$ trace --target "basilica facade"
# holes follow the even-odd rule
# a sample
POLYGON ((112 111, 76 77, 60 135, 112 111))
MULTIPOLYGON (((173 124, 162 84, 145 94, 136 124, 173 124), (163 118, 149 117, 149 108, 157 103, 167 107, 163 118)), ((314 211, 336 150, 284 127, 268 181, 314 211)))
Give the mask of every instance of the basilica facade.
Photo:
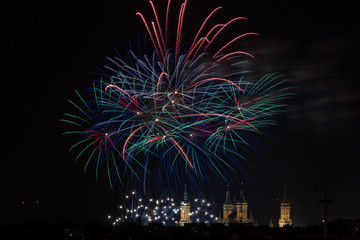
POLYGON ((227 187, 225 201, 223 205, 223 216, 221 222, 225 224, 226 226, 230 223, 244 223, 253 224, 254 220, 251 213, 248 217, 248 204, 246 200, 244 191, 243 187, 243 183, 241 183, 241 187, 239 199, 238 201, 231 202, 229 184, 227 187))
MULTIPOLYGON (((217 222, 226 225, 238 223, 239 224, 247 224, 252 226, 256 224, 252 215, 251 210, 249 211, 248 204, 245 195, 243 183, 241 183, 240 193, 239 197, 237 201, 232 202, 230 198, 230 189, 228 184, 227 188, 225 198, 222 209, 222 216, 223 217, 219 216, 217 222)), ((283 227, 287 225, 292 225, 292 220, 290 217, 290 212, 291 206, 288 200, 287 191, 287 185, 285 184, 284 192, 280 207, 280 217, 278 223, 278 227, 283 227)), ((188 195, 185 187, 184 195, 184 199, 181 203, 180 208, 180 218, 179 225, 182 226, 187 223, 191 223, 190 214, 190 203, 188 200, 188 195)), ((274 226, 271 217, 269 227, 273 228, 274 226)))

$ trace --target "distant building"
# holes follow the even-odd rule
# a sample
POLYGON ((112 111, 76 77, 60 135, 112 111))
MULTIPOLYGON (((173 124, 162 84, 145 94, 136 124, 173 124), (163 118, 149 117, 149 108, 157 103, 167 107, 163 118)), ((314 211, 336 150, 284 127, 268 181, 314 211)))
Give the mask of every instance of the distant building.
MULTIPOLYGON (((250 215, 248 218, 248 204, 246 200, 245 195, 243 183, 241 183, 240 197, 238 201, 233 203, 230 200, 230 193, 229 184, 227 187, 225 201, 223 205, 223 217, 221 222, 227 227, 230 223, 243 223, 250 224, 254 226, 256 225, 253 216, 250 210, 250 215)), ((283 227, 286 225, 292 225, 292 220, 290 217, 290 212, 291 206, 288 200, 287 191, 287 186, 285 183, 285 187, 283 197, 280 208, 280 212, 279 227, 283 227)), ((271 228, 275 228, 271 217, 269 227, 271 228)))
POLYGON ((190 214, 190 202, 188 200, 188 196, 186 186, 185 184, 184 194, 184 198, 180 205, 180 219, 179 224, 180 226, 184 226, 185 223, 191 223, 190 214))
POLYGON ((237 213, 236 222, 241 223, 249 223, 247 214, 248 210, 248 206, 247 202, 245 198, 243 186, 243 183, 241 183, 240 197, 239 200, 236 205, 237 211, 236 211, 237 213))
POLYGON ((274 228, 274 224, 273 223, 272 218, 270 218, 269 228, 274 228))
MULTIPOLYGON (((130 201, 119 207, 120 211, 120 215, 116 217, 107 216, 114 226, 126 223, 138 223, 142 225, 146 225, 152 223, 159 223, 168 226, 183 226, 188 223, 202 223, 206 224, 219 223, 229 226, 231 224, 241 224, 249 226, 258 226, 257 222, 253 217, 252 212, 249 208, 245 195, 244 184, 241 182, 240 190, 240 194, 236 196, 231 203, 230 187, 227 185, 225 200, 222 207, 222 215, 215 203, 202 199, 196 198, 190 201, 187 190, 186 185, 183 194, 183 200, 176 207, 176 200, 171 197, 159 199, 151 199, 147 200, 142 198, 137 199, 134 192, 130 195, 124 197, 130 201)), ((283 227, 286 225, 292 225, 292 220, 290 217, 290 211, 291 207, 287 195, 287 187, 285 183, 284 193, 280 208, 280 212, 279 227, 283 227)), ((269 227, 274 228, 273 220, 271 217, 269 227)))
POLYGON ((223 205, 223 222, 226 226, 227 225, 231 222, 233 222, 231 217, 234 215, 232 214, 234 211, 235 210, 233 205, 230 199, 230 192, 229 185, 227 185, 226 195, 224 204, 223 205))
POLYGON ((254 224, 254 219, 252 214, 252 210, 250 208, 250 214, 248 220, 249 223, 254 224))
POLYGON ((248 223, 253 224, 253 219, 251 215, 248 219, 248 204, 246 200, 243 185, 243 183, 241 183, 241 187, 239 200, 235 203, 235 200, 233 204, 230 200, 230 193, 229 184, 227 187, 226 195, 224 204, 223 205, 223 217, 222 221, 226 226, 230 223, 248 223))
POLYGON ((290 217, 290 211, 291 207, 289 201, 288 202, 287 189, 287 184, 285 183, 284 193, 280 208, 280 218, 278 223, 280 228, 285 226, 286 225, 292 225, 292 220, 290 217))

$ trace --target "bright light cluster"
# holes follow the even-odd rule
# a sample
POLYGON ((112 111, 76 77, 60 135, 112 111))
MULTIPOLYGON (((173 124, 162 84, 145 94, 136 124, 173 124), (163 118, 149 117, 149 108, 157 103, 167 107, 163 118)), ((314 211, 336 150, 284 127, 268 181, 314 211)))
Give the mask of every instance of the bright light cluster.
MULTIPOLYGON (((159 223, 165 226, 178 226, 180 218, 180 210, 181 201, 177 201, 172 197, 166 197, 157 199, 140 197, 134 194, 125 195, 125 200, 123 204, 119 205, 118 209, 114 215, 108 215, 107 217, 114 227, 126 223, 131 223, 129 222, 145 225, 152 223, 159 223)), ((210 202, 204 199, 199 199, 197 198, 189 202, 191 207, 190 214, 191 221, 195 223, 203 223, 208 224, 217 222, 216 206, 215 202, 210 202)))
POLYGON ((210 202, 205 199, 201 199, 197 198, 191 202, 191 207, 190 218, 192 222, 197 223, 203 223, 208 224, 217 222, 218 218, 216 212, 216 207, 215 202, 210 202))

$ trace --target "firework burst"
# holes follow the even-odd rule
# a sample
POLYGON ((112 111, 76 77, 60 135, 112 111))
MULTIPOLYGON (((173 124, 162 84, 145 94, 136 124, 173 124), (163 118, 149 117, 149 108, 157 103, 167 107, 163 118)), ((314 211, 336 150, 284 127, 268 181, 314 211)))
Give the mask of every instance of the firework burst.
POLYGON ((204 183, 209 186, 214 186, 220 181, 230 183, 232 174, 236 174, 241 170, 244 163, 249 164, 243 153, 252 148, 253 137, 263 128, 275 124, 273 116, 285 111, 281 102, 290 96, 284 87, 284 77, 276 73, 268 74, 256 82, 250 82, 244 76, 245 70, 239 65, 245 60, 253 58, 252 54, 242 51, 228 51, 229 47, 245 37, 259 34, 251 32, 239 35, 217 48, 213 46, 215 41, 222 42, 220 37, 234 22, 247 20, 243 17, 236 17, 225 23, 210 26, 209 22, 222 8, 216 8, 206 17, 193 38, 187 45, 183 43, 183 25, 188 0, 181 4, 175 35, 174 44, 170 46, 169 9, 171 4, 169 0, 165 17, 165 25, 162 24, 154 4, 150 1, 154 16, 153 20, 149 21, 140 13, 136 13, 143 22, 154 50, 151 54, 138 54, 129 49, 129 64, 119 56, 108 58, 109 64, 101 74, 103 78, 93 82, 93 87, 81 94, 77 92, 78 102, 69 101, 76 109, 77 114, 68 114, 61 120, 75 127, 73 131, 66 131, 63 135, 73 135, 78 140, 69 148, 78 150, 77 159, 85 158, 85 171, 90 164, 95 167, 97 176, 100 168, 105 168, 111 187, 117 182, 126 189, 136 189, 140 191, 154 190, 161 193, 164 189, 173 190, 187 182, 192 189, 198 189, 204 183))

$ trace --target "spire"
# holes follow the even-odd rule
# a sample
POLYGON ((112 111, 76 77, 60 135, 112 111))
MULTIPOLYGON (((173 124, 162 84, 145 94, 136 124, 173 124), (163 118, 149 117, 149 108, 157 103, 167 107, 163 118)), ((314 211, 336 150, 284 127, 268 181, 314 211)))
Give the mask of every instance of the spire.
POLYGON ((287 188, 287 184, 285 181, 285 186, 283 196, 282 203, 288 203, 287 188))
POLYGON ((184 196, 184 201, 188 201, 188 195, 187 190, 187 186, 185 183, 184 196))
POLYGON ((254 224, 254 219, 252 213, 252 209, 250 209, 250 212, 248 220, 249 223, 254 224))
POLYGON ((220 223, 222 223, 223 222, 221 216, 220 212, 219 211, 218 217, 216 218, 218 218, 217 222, 220 223))
POLYGON ((226 198, 224 204, 231 204, 230 197, 230 193, 229 184, 227 185, 226 198))
POLYGON ((246 203, 246 201, 244 191, 243 182, 241 182, 240 196, 239 201, 239 202, 246 203))
POLYGON ((269 228, 274 228, 274 224, 273 223, 272 218, 270 218, 269 228))

